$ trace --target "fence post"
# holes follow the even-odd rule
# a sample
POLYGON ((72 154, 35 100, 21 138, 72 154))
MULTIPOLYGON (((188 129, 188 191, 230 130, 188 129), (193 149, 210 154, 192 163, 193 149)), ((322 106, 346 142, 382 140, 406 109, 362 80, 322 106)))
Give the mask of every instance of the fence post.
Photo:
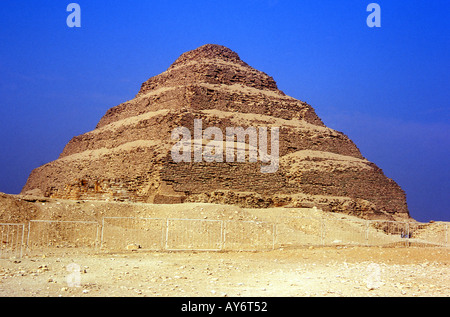
POLYGON ((406 230, 405 230, 407 234, 406 236, 405 243, 408 248, 410 246, 410 242, 409 240, 411 236, 409 223, 408 222, 404 222, 406 223, 406 230))
POLYGON ((366 219, 365 221, 366 223, 366 229, 365 238, 366 246, 369 246, 369 230, 370 222, 368 221, 371 221, 366 219))
POLYGON ((224 234, 223 236, 224 232, 224 220, 221 220, 221 234, 220 232, 221 239, 220 250, 223 250, 224 248, 224 234))
POLYGON ((274 223, 273 226, 273 237, 272 250, 276 249, 275 248, 276 238, 276 223, 274 223))
POLYGON ((325 222, 324 217, 322 214, 321 221, 321 241, 323 247, 325 244, 325 222))
POLYGON ((23 251, 22 248, 23 250, 24 238, 25 228, 25 224, 23 224, 22 227, 22 235, 21 242, 20 253, 20 257, 21 259, 23 255, 23 251))
POLYGON ((30 233, 31 225, 31 221, 29 221, 28 224, 27 240, 26 244, 27 248, 26 248, 28 252, 29 250, 29 245, 30 233))
POLYGON ((446 223, 445 226, 445 243, 446 247, 450 246, 448 244, 448 223, 446 223))
POLYGON ((161 225, 161 250, 164 250, 165 243, 164 243, 165 241, 164 240, 165 232, 163 222, 161 225))
POLYGON ((223 243, 223 248, 226 249, 226 236, 227 232, 226 234, 227 226, 227 221, 223 221, 223 241, 222 239, 223 243))
POLYGON ((104 219, 105 219, 103 216, 102 221, 101 235, 100 248, 101 250, 103 246, 104 228, 104 219))
POLYGON ((168 248, 168 242, 169 226, 169 219, 167 219, 166 222, 166 231, 165 246, 166 251, 168 248))

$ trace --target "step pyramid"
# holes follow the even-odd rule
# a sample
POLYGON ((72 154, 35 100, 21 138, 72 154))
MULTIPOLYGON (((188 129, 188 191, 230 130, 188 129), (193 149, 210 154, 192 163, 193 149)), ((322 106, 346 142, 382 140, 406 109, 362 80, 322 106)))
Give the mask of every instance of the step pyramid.
POLYGON ((356 145, 344 134, 327 127, 317 115, 311 105, 291 97, 279 90, 273 78, 242 61, 237 53, 223 46, 208 44, 183 54, 164 72, 145 81, 135 98, 109 109, 93 131, 74 137, 65 147, 59 158, 32 171, 22 193, 63 199, 124 201, 162 204, 169 203, 200 202, 234 204, 245 207, 316 207, 327 211, 351 214, 367 218, 409 218, 405 192, 377 166, 363 157, 356 145), (264 166, 269 166, 268 157, 264 161, 261 148, 254 150, 255 143, 231 135, 227 144, 228 128, 241 128, 245 131, 259 131, 259 143, 267 136, 267 148, 264 153, 277 160, 271 172, 262 172, 264 166), (192 138, 181 142, 173 134, 181 128, 192 133, 192 138), (207 137, 206 132, 210 127, 222 133, 223 145, 220 138, 207 137), (178 145, 179 154, 186 154, 183 161, 174 158, 174 150, 178 145), (226 156, 229 144, 236 147, 235 155, 226 156), (237 159, 240 146, 243 156, 237 159), (219 151, 222 144, 223 154, 219 151))

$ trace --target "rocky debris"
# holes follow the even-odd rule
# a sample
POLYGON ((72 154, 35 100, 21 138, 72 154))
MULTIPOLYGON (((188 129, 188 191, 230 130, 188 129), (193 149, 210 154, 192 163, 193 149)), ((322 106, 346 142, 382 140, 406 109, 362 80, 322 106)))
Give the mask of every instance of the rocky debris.
POLYGON ((444 249, 428 248, 389 249, 377 248, 351 248, 320 248, 253 253, 249 252, 205 253, 147 253, 138 255, 134 253, 113 255, 96 253, 84 254, 71 252, 69 257, 50 256, 45 259, 31 258, 24 258, 21 262, 3 261, 0 270, 0 296, 144 296, 291 296, 354 296, 358 297, 385 296, 399 296, 406 297, 421 296, 432 297, 439 296, 446 297, 449 293, 449 255, 444 249), (66 280, 68 273, 66 266, 73 261, 81 264, 80 268, 88 266, 88 273, 81 272, 81 285, 77 287, 70 287, 66 280))
POLYGON ((138 244, 134 243, 132 244, 130 244, 126 246, 126 250, 136 251, 137 250, 141 248, 142 247, 138 244))
POLYGON ((39 198, 22 197, 14 195, 10 195, 2 193, 0 193, 0 223, 25 223, 36 216, 38 212, 38 207, 36 206, 36 202, 39 203, 39 202, 44 203, 45 199, 39 198))

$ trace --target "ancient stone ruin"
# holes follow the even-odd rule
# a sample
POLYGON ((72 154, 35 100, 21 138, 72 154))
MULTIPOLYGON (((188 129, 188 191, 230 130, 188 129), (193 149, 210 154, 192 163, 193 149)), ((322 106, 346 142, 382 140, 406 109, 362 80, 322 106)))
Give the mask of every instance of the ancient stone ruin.
POLYGON ((208 44, 183 54, 164 72, 145 81, 135 98, 108 110, 94 130, 73 138, 66 146, 58 159, 33 170, 21 193, 67 199, 144 202, 160 204, 190 202, 206 202, 238 205, 244 207, 317 207, 326 211, 347 213, 367 218, 385 218, 396 219, 409 217, 404 191, 377 166, 363 157, 355 144, 345 134, 326 127, 309 104, 285 95, 270 76, 249 66, 233 51, 223 46, 208 44), (206 161, 174 162, 170 151, 177 142, 171 134, 176 127, 185 127, 193 132, 195 119, 201 119, 203 129, 215 127, 225 131, 227 127, 279 127, 279 168, 273 173, 261 173, 261 161, 254 162, 206 161))

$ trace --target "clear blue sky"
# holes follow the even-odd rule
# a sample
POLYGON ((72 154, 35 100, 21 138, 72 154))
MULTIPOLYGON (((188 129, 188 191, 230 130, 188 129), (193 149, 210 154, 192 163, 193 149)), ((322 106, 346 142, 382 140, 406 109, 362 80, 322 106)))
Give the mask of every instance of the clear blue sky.
POLYGON ((364 156, 375 163, 405 190, 411 215, 418 220, 450 220, 450 0, 373 1, 365 0, 299 0, 155 1, 81 0, 77 1, 49 0, 34 1, 2 0, 0 4, 0 192, 19 193, 32 169, 57 158, 64 146, 72 137, 92 130, 108 109, 134 97, 145 80, 164 71, 182 53, 207 43, 225 45, 238 53, 242 59, 252 66, 271 75, 286 94, 311 104, 325 124, 348 135, 357 145, 364 156), (81 28, 68 28, 66 7, 71 1, 81 5, 81 28), (381 6, 381 28, 368 28, 366 7, 372 1, 381 6))

